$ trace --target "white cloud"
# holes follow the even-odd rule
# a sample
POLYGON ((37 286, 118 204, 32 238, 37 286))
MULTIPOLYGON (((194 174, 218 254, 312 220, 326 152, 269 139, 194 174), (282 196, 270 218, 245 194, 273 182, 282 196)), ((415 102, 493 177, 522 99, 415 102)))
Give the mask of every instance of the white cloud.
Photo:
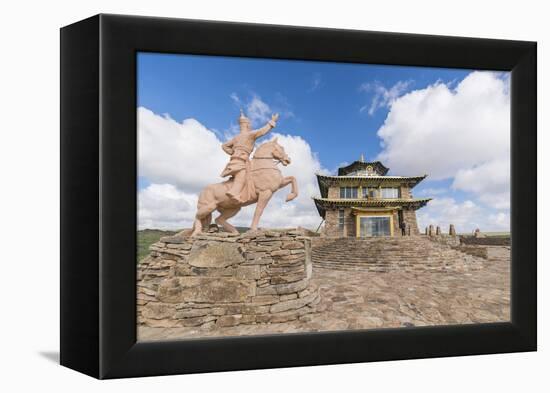
POLYGON ((430 180, 453 179, 452 189, 468 192, 479 202, 493 208, 502 209, 509 209, 510 167, 510 112, 509 79, 506 75, 490 72, 472 72, 453 88, 448 84, 438 82, 424 89, 416 90, 397 98, 391 105, 387 118, 378 132, 383 149, 377 158, 389 166, 393 174, 412 175, 427 174, 430 180))
POLYGON ((443 233, 448 233, 449 225, 454 224, 458 233, 470 233, 477 228, 482 231, 508 231, 510 226, 510 218, 507 212, 488 213, 486 208, 481 206, 470 200, 462 202, 458 202, 453 198, 441 197, 443 198, 436 198, 429 202, 427 206, 418 210, 417 213, 418 227, 421 232, 429 225, 440 226, 443 233))
POLYGON ((214 182, 220 180, 219 176, 227 160, 227 156, 220 147, 221 143, 216 134, 194 119, 185 119, 181 124, 166 116, 160 116, 141 106, 138 110, 138 167, 139 175, 147 178, 151 183, 162 184, 172 184, 180 189, 189 192, 197 192, 206 183, 214 182))
POLYGON ((448 192, 449 190, 445 188, 425 188, 416 194, 419 194, 417 195, 431 196, 444 194, 448 192))
POLYGON ((189 194, 181 191, 171 184, 152 184, 139 192, 138 205, 138 226, 140 229, 147 228, 172 229, 177 229, 187 226, 193 219, 197 202, 197 194, 189 194))
POLYGON ((297 179, 299 190, 299 195, 296 199, 289 203, 285 203, 284 200, 290 191, 290 186, 278 191, 264 212, 260 226, 287 227, 301 226, 315 229, 321 221, 320 217, 311 198, 319 193, 315 173, 323 170, 317 157, 307 142, 299 136, 275 134, 272 137, 278 137, 278 143, 284 147, 286 153, 292 159, 292 163, 285 167, 280 166, 283 176, 293 176, 297 179))
POLYGON ((395 101, 398 98, 409 88, 413 81, 399 81, 390 88, 386 88, 383 84, 378 81, 371 83, 363 83, 359 88, 360 91, 369 93, 373 92, 374 94, 370 103, 365 105, 360 108, 360 112, 368 111, 369 115, 373 116, 377 109, 390 107, 395 101))
POLYGON ((268 104, 263 101, 258 95, 253 95, 252 99, 248 103, 246 107, 246 111, 247 115, 250 119, 253 125, 257 125, 262 124, 266 122, 270 119, 273 112, 268 104))
POLYGON ((292 106, 286 96, 279 92, 274 93, 274 100, 273 105, 270 105, 274 113, 279 113, 280 117, 279 121, 296 117, 292 110, 292 106))
POLYGON ((223 135, 225 140, 229 140, 230 139, 237 135, 240 131, 240 126, 237 124, 233 122, 232 122, 227 129, 224 130, 223 135))
POLYGON ((321 73, 315 72, 317 73, 314 73, 311 79, 311 82, 309 91, 312 92, 318 90, 320 87, 321 89, 322 81, 321 73))
POLYGON ((230 97, 237 106, 241 106, 242 103, 237 93, 233 92, 230 95, 230 97))
MULTIPOLYGON (((295 117, 287 98, 279 92, 274 93, 273 103, 269 104, 262 99, 258 94, 252 92, 248 101, 240 97, 237 93, 233 92, 229 96, 238 108, 244 111, 246 115, 251 121, 253 127, 258 127, 262 126, 271 119, 271 115, 278 112, 281 120, 295 117)), ((233 135, 234 124, 232 123, 230 127, 226 132, 226 135, 233 135)))
POLYGON ((458 171, 471 168, 496 159, 509 160, 510 134, 510 108, 506 82, 493 73, 487 72, 472 72, 451 91, 444 83, 437 83, 424 89, 413 91, 395 100, 382 127, 378 131, 378 135, 381 139, 383 149, 378 158, 388 165, 394 173, 415 174, 427 173, 434 180, 454 177, 458 171))
MULTIPOLYGON (((139 192, 139 227, 169 229, 190 227, 194 217, 198 195, 201 189, 208 184, 223 181, 219 176, 229 158, 221 149, 221 142, 213 132, 194 119, 187 119, 179 123, 170 118, 157 115, 145 108, 138 108, 139 154, 139 174, 146 177, 152 184, 139 192)), ((293 162, 287 167, 279 166, 284 176, 294 175, 297 179, 299 188, 299 196, 288 204, 284 200, 290 191, 290 185, 275 194, 265 211, 260 222, 261 227, 291 227, 300 226, 316 228, 321 220, 310 197, 318 193, 315 173, 323 170, 319 161, 307 142, 299 136, 273 134, 272 137, 278 136, 278 140, 293 162)), ((250 206, 243 209, 231 222, 235 225, 250 227, 254 206, 250 206)))
POLYGON ((500 212, 489 215, 489 219, 492 224, 492 228, 496 228, 496 231, 509 231, 510 225, 510 214, 506 212, 500 212))
POLYGON ((462 169, 457 172, 452 187, 456 189, 473 193, 477 195, 481 201, 490 206, 500 209, 506 209, 510 207, 510 163, 508 159, 496 159, 472 168, 462 169))

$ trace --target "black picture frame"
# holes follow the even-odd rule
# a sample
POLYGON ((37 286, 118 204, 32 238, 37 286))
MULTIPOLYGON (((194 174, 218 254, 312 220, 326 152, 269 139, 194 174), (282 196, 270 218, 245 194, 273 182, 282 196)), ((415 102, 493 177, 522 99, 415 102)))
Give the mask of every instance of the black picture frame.
POLYGON ((102 14, 62 28, 61 33, 61 364, 97 378, 110 378, 405 359, 499 353, 536 350, 536 219, 536 42, 529 42, 310 28, 127 16, 102 14), (200 339, 136 343, 136 56, 137 51, 399 65, 500 70, 511 71, 511 232, 511 322, 483 324, 200 339))

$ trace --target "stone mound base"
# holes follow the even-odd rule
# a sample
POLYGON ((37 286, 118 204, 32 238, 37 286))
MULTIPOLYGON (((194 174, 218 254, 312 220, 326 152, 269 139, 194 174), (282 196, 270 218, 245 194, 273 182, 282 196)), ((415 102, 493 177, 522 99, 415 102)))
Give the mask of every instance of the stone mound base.
POLYGON ((193 238, 180 236, 165 237, 150 247, 151 254, 138 265, 138 323, 152 327, 176 327, 197 326, 211 328, 244 324, 286 322, 316 311, 316 306, 320 300, 318 288, 310 285, 312 270, 310 239, 297 230, 262 230, 239 235, 224 233, 214 233, 202 234, 193 238))

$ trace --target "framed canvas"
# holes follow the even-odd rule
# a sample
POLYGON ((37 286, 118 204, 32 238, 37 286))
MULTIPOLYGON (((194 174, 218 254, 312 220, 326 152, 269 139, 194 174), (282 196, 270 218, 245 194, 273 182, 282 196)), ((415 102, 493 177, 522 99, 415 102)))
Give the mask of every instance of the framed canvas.
POLYGON ((61 364, 97 378, 112 378, 513 352, 536 351, 536 43, 529 42, 140 17, 102 14, 61 28, 61 364))

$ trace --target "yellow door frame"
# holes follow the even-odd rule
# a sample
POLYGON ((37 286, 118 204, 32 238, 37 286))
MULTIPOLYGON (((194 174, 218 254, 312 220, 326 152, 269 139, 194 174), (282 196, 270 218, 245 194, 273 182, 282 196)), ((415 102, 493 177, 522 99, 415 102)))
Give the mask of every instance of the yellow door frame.
POLYGON ((394 237, 393 212, 380 212, 374 211, 372 212, 361 212, 356 214, 356 237, 361 237, 360 228, 360 218, 363 217, 389 217, 390 219, 390 236, 394 237))

